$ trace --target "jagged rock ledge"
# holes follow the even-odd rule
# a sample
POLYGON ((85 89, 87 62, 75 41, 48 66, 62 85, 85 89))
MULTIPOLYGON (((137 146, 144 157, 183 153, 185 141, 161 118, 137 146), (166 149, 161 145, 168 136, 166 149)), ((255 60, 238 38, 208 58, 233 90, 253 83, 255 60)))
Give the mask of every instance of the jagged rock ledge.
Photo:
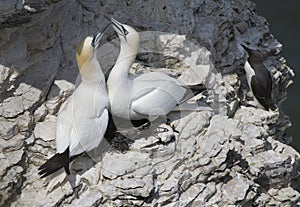
MULTIPOLYGON (((254 48, 258 48, 266 58, 265 64, 272 74, 274 81, 273 97, 280 103, 287 97, 286 89, 291 83, 291 79, 294 75, 281 56, 281 45, 270 33, 266 20, 254 13, 254 4, 249 1, 228 0, 224 1, 203 0, 195 1, 160 1, 159 5, 155 0, 145 1, 87 1, 83 0, 73 1, 62 0, 54 1, 23 1, 5 1, 0 4, 0 95, 0 190, 0 206, 193 206, 299 206, 299 193, 293 188, 292 180, 297 174, 296 169, 300 154, 287 144, 292 139, 284 133, 291 123, 279 106, 279 112, 273 113, 252 107, 252 98, 248 91, 242 66, 245 59, 243 52, 238 49, 237 44, 242 41, 250 43, 254 48), (44 160, 56 152, 54 142, 56 119, 56 114, 62 102, 73 92, 78 75, 73 47, 84 37, 92 34, 106 23, 102 13, 115 17, 121 21, 129 24, 141 31, 158 31, 142 37, 141 52, 137 58, 139 62, 132 71, 143 72, 159 68, 172 68, 173 70, 161 69, 173 75, 182 74, 182 79, 193 84, 204 83, 209 90, 200 97, 201 102, 210 106, 213 110, 181 114, 179 119, 175 114, 173 124, 178 133, 171 134, 165 133, 154 137, 153 132, 133 134, 123 133, 134 140, 123 154, 104 144, 99 148, 85 156, 80 157, 72 166, 77 175, 73 178, 78 185, 75 193, 62 174, 51 180, 45 181, 38 178, 37 169, 44 160), (162 52, 163 56, 153 56, 149 51, 162 52), (152 41, 161 47, 148 49, 153 45, 152 41)), ((100 59, 104 69, 110 67, 116 56, 117 50, 104 50, 100 59), (105 51, 116 51, 116 54, 106 54, 105 51)), ((111 42, 107 47, 116 48, 118 43, 111 42)), ((115 143, 122 144, 122 138, 115 137, 115 143)), ((104 39, 110 40, 111 30, 104 39)))

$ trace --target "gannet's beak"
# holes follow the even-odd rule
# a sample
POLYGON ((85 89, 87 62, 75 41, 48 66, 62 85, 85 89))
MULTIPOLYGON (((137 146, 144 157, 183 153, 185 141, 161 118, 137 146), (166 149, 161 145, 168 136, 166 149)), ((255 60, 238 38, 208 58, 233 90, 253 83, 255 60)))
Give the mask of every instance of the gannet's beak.
POLYGON ((113 18, 111 16, 111 21, 115 30, 120 32, 121 34, 122 32, 122 27, 121 29, 122 24, 113 18))
POLYGON ((128 32, 124 27, 123 24, 122 24, 113 18, 111 16, 111 21, 113 25, 114 30, 120 35, 124 36, 126 40, 126 34, 127 36, 128 32))
POLYGON ((99 31, 99 32, 95 34, 93 38, 92 43, 91 43, 95 50, 99 45, 100 41, 104 33, 111 23, 109 23, 104 27, 103 28, 103 29, 99 31))

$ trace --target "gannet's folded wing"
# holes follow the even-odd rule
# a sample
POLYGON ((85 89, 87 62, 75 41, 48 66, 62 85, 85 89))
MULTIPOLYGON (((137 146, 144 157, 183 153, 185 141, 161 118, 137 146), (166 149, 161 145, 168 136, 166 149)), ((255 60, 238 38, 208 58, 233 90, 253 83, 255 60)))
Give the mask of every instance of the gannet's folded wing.
POLYGON ((157 81, 161 80, 166 81, 170 81, 174 82, 178 85, 185 85, 183 81, 177 79, 170 76, 165 73, 159 72, 151 72, 142 74, 134 75, 130 75, 129 78, 133 80, 134 84, 137 81, 157 81))
POLYGON ((102 112, 98 114, 98 116, 85 116, 81 113, 77 114, 74 118, 74 126, 72 132, 70 146, 70 156, 74 156, 81 153, 89 151, 97 147, 101 141, 106 130, 107 125, 108 121, 108 112, 106 107, 102 112))
POLYGON ((87 152, 95 148, 99 145, 103 138, 107 128, 108 120, 108 110, 109 109, 105 108, 104 109, 98 117, 91 117, 91 119, 85 121, 79 126, 81 132, 79 136, 85 138, 80 140, 78 144, 74 149, 75 152, 80 153, 80 151, 87 151, 87 152))
POLYGON ((154 81, 139 81, 134 84, 133 94, 131 104, 131 109, 135 112, 141 114, 148 115, 152 114, 153 115, 165 115, 177 105, 185 95, 186 89, 178 85, 172 81, 168 81, 160 80, 154 81))
POLYGON ((73 126, 72 116, 71 118, 70 115, 72 115, 72 114, 70 110, 71 109, 70 105, 73 104, 72 101, 72 96, 67 102, 63 103, 58 113, 56 127, 56 145, 57 153, 62 153, 70 146, 71 138, 71 133, 73 126))

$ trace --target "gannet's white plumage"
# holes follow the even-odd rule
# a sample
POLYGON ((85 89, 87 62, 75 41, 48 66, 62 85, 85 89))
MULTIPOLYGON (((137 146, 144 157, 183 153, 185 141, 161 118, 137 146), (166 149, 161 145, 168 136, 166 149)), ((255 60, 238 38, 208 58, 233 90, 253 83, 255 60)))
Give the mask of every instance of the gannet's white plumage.
POLYGON ((246 77, 249 88, 253 95, 253 98, 258 107, 263 109, 270 110, 268 109, 275 110, 276 106, 273 102, 271 92, 272 94, 272 79, 269 72, 263 63, 263 58, 261 54, 257 51, 249 48, 243 45, 241 45, 247 52, 248 53, 248 57, 245 63, 244 68, 246 73, 246 77))
POLYGON ((51 174, 64 166, 66 173, 69 174, 69 165, 71 158, 84 152, 89 151, 98 146, 103 138, 108 124, 108 109, 109 103, 105 80, 104 76, 97 59, 96 56, 97 47, 102 36, 102 32, 97 34, 94 38, 90 37, 85 38, 76 49, 76 58, 82 81, 75 91, 61 107, 58 113, 56 136, 56 143, 57 153, 39 168, 39 174, 43 177, 51 174))
POLYGON ((137 75, 129 75, 128 72, 136 57, 139 46, 139 35, 132 27, 118 22, 112 18, 113 27, 120 39, 120 53, 116 62, 116 63, 111 71, 107 81, 108 90, 112 115, 125 119, 135 120, 144 119, 151 120, 167 114, 179 104, 182 100, 186 98, 187 93, 189 90, 185 87, 183 82, 171 77, 164 73, 158 72, 153 72, 137 75))

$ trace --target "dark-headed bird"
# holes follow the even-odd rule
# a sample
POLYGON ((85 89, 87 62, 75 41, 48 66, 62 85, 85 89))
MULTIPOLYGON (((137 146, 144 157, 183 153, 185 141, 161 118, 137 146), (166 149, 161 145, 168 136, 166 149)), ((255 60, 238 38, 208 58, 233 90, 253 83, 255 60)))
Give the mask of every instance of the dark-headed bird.
POLYGON ((266 67, 264 66, 263 62, 263 58, 261 54, 256 50, 251 49, 243 45, 241 45, 246 51, 248 53, 248 57, 245 63, 244 67, 246 74, 247 82, 250 89, 253 95, 254 101, 256 102, 257 106, 266 110, 267 110, 271 109, 272 111, 276 110, 276 106, 273 101, 272 98, 272 79, 270 74, 266 67))

